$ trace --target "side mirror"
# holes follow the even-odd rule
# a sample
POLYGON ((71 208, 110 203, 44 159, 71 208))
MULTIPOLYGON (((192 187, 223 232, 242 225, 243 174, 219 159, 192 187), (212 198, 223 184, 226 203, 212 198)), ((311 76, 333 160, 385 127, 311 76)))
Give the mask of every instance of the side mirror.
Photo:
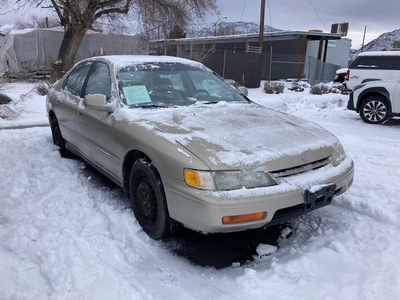
POLYGON ((84 97, 84 105, 89 108, 94 110, 108 112, 110 113, 114 111, 113 107, 108 104, 106 100, 106 96, 102 94, 89 94, 84 97))
POLYGON ((239 86, 238 89, 241 93, 247 97, 248 95, 248 89, 244 86, 239 86))

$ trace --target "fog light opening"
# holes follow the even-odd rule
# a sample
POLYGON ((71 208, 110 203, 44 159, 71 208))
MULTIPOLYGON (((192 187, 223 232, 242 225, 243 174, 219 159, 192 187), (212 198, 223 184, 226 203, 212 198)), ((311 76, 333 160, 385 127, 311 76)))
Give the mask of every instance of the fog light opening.
POLYGON ((245 214, 241 215, 225 216, 222 219, 222 223, 225 225, 231 224, 235 224, 249 222, 262 220, 266 218, 267 214, 266 212, 256 212, 258 213, 245 214))

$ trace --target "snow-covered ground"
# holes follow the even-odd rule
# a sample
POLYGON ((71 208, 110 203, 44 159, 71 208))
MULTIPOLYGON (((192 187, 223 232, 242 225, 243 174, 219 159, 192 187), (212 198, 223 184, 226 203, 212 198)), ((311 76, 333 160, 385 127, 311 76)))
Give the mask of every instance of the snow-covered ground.
POLYGON ((201 267, 173 254, 162 242, 152 240, 145 235, 135 220, 121 191, 93 184, 80 160, 62 159, 52 143, 50 129, 46 127, 8 129, 14 126, 46 125, 45 98, 31 93, 21 100, 19 94, 26 94, 29 88, 1 90, 17 102, 9 109, 13 113, 11 119, 0 119, 0 183, 0 299, 241 299, 267 299, 278 300, 299 299, 354 300, 363 299, 400 300, 400 236, 400 120, 394 120, 385 125, 377 126, 364 124, 356 113, 346 110, 348 96, 333 94, 318 96, 307 92, 297 93, 288 90, 278 95, 266 95, 259 89, 251 89, 249 95, 251 99, 266 106, 314 121, 337 135, 342 142, 347 153, 355 162, 356 172, 353 186, 344 194, 336 198, 333 204, 304 216, 282 231, 278 246, 260 244, 253 261, 243 264, 235 263, 230 267, 219 269, 201 267))

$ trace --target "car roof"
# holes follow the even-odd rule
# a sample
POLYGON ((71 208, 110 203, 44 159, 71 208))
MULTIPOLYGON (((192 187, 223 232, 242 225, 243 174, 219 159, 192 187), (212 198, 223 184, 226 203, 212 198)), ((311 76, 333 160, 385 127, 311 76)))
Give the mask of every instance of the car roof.
POLYGON ((89 58, 86 60, 96 60, 107 61, 115 65, 139 64, 144 63, 161 63, 159 62, 168 63, 176 63, 187 64, 195 66, 204 66, 201 63, 194 61, 182 58, 169 56, 164 56, 142 55, 108 55, 104 56, 98 56, 89 58))
POLYGON ((360 56, 400 56, 400 51, 366 51, 368 52, 363 52, 358 55, 360 56))

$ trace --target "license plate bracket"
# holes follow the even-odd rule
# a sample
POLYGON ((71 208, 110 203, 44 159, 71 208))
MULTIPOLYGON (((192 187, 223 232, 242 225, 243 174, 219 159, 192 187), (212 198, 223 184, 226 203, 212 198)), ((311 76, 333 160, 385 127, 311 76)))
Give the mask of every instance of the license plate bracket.
POLYGON ((322 207, 331 204, 334 194, 335 194, 336 186, 335 184, 331 184, 322 187, 316 190, 316 191, 308 189, 304 191, 304 213, 306 213, 322 207))

